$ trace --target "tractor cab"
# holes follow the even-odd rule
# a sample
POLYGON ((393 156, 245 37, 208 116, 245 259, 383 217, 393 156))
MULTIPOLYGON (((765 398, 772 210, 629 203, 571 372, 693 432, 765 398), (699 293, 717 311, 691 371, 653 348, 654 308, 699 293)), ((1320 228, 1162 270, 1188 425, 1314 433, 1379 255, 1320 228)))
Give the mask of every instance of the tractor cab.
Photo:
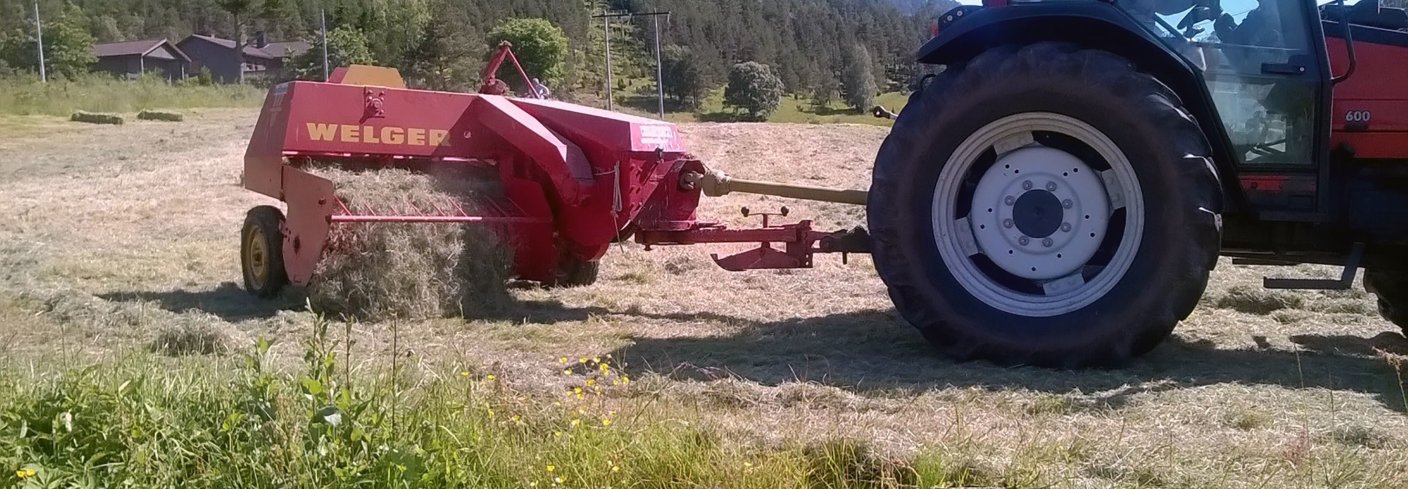
POLYGON ((1313 170, 1318 156, 1316 144, 1322 125, 1317 123, 1326 107, 1324 103, 1329 77, 1320 36, 1319 15, 1312 4, 1303 0, 1142 0, 1122 5, 1171 49, 1200 70, 1232 146, 1237 165, 1313 170))

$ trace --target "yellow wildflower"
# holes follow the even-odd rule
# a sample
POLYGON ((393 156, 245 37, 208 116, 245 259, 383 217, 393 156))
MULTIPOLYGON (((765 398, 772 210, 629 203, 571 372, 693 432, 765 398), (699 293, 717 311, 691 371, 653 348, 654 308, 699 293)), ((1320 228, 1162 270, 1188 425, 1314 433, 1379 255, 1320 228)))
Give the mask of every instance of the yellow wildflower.
POLYGON ((565 357, 560 357, 559 360, 560 363, 565 364, 567 363, 568 359, 565 357))
POLYGON ((610 426, 612 421, 608 418, 603 418, 602 420, 602 424, 605 428, 605 426, 610 426))
POLYGON ((580 393, 579 393, 575 395, 578 400, 584 399, 584 395, 580 393))
POLYGON ((461 377, 468 377, 470 373, 466 370, 465 371, 461 371, 460 374, 461 377))
POLYGON ((580 419, 572 419, 571 422, 571 426, 575 427, 576 426, 580 425, 581 421, 580 419))
POLYGON ((563 371, 563 375, 568 375, 568 376, 572 375, 572 373, 571 369, 564 369, 563 371))
POLYGON ((554 434, 555 437, 559 437, 559 439, 562 435, 562 432, 560 431, 555 431, 554 434))
POLYGON ((593 363, 601 363, 601 361, 600 357, 594 357, 592 360, 593 363))
POLYGON ((613 465, 611 469, 612 472, 619 472, 620 468, 619 466, 613 465))
POLYGON ((37 470, 32 468, 25 468, 16 470, 16 476, 20 479, 27 479, 33 477, 37 474, 37 470))
POLYGON ((588 379, 586 383, 587 386, 593 386, 595 383, 595 379, 588 379))
POLYGON ((587 363, 588 359, 585 357, 583 357, 579 359, 579 363, 583 364, 587 363))
POLYGON ((579 387, 574 387, 573 389, 573 393, 579 394, 582 393, 582 389, 579 387))
POLYGON ((546 469, 548 472, 552 472, 555 471, 556 467, 553 465, 548 465, 547 464, 546 469))
POLYGON ((491 373, 486 376, 486 380, 488 381, 492 381, 496 380, 496 375, 491 373))

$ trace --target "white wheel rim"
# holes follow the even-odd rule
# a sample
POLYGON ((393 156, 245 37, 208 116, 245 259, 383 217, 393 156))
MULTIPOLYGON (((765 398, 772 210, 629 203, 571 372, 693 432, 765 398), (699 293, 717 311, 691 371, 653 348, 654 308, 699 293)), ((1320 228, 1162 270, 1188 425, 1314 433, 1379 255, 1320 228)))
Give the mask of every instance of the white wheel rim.
POLYGON ((1028 317, 1048 317, 1079 310, 1106 295, 1129 270, 1141 241, 1144 224, 1142 193, 1136 176, 1125 154, 1104 134, 1080 120, 1054 113, 1023 113, 1005 117, 980 128, 956 148, 941 171, 935 187, 931 214, 935 241, 942 260, 957 282, 978 300, 1005 312, 1028 317), (1061 135, 1086 147, 1086 159, 1043 143, 1061 135), (976 179, 970 199, 959 203, 965 183, 976 179), (990 166, 975 168, 990 151, 995 155, 990 166))

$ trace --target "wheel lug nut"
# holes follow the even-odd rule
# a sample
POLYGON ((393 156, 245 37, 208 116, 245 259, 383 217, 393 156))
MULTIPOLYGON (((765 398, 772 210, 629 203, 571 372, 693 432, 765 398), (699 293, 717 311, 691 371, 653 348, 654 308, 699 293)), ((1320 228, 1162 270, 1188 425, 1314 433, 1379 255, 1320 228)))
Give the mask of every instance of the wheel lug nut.
POLYGON ((1012 228, 1014 224, 1012 220, 1010 219, 1005 219, 1003 222, 1003 226, 1006 228, 1012 228))
POLYGON ((1011 196, 1006 196, 1004 200, 1004 203, 1009 206, 1014 205, 1015 201, 1015 197, 1011 196))
POLYGON ((1028 237, 1024 236, 1019 238, 1019 244, 1024 246, 1029 244, 1030 243, 1030 239, 1028 237))
POLYGON ((1070 232, 1072 228, 1072 226, 1068 223, 1063 223, 1060 228, 1062 232, 1070 232))
POLYGON ((1062 204, 1065 209, 1069 209, 1073 207, 1073 202, 1069 199, 1067 199, 1062 202, 1062 204))
POLYGON ((1048 248, 1052 246, 1053 246, 1054 241, 1050 238, 1045 238, 1041 241, 1043 246, 1048 248))
POLYGON ((1048 182, 1045 187, 1047 191, 1052 192, 1056 191, 1057 187, 1056 183, 1052 182, 1048 182))
POLYGON ((1031 190, 1034 186, 1032 182, 1030 181, 1024 181, 1022 185, 1023 189, 1026 190, 1031 190))

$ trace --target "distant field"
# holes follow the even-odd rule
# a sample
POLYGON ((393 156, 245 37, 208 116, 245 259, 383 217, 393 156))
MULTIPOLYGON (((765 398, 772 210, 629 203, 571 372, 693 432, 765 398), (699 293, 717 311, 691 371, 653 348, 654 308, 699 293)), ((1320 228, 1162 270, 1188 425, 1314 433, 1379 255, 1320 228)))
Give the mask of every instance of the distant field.
MULTIPOLYGON (((851 124, 862 124, 889 127, 894 123, 889 120, 876 118, 868 113, 859 113, 837 101, 818 111, 807 97, 797 98, 786 96, 780 102, 779 109, 766 120, 771 123, 816 124, 846 123, 851 124)), ((666 119, 676 123, 699 122, 731 122, 737 118, 732 110, 724 107, 722 89, 712 92, 700 109, 690 112, 671 111, 667 103, 666 119)), ((657 112, 658 99, 653 95, 623 97, 622 110, 654 117, 657 112)), ((876 103, 897 113, 907 104, 909 93, 889 92, 877 97, 876 103)))
MULTIPOLYGON (((712 265, 708 247, 644 249, 628 243, 609 250, 597 285, 566 290, 514 288, 515 309, 493 317, 346 323, 321 320, 294 294, 273 302, 253 299, 239 287, 238 230, 247 208, 271 202, 239 187, 241 160, 257 111, 249 109, 199 109, 180 124, 134 121, 122 126, 76 125, 48 116, 0 117, 0 206, 8 216, 0 230, 0 487, 236 487, 909 488, 958 487, 1403 488, 1408 468, 1408 401, 1396 363, 1408 357, 1408 340, 1375 314, 1373 297, 1360 286, 1339 292, 1270 291, 1259 288, 1261 276, 1337 277, 1326 267, 1267 268, 1219 263, 1202 303, 1165 344, 1120 370, 1061 371, 960 363, 938 356, 894 311, 868 257, 818 257, 815 269, 729 273, 712 265)), ((692 150, 710 164, 741 177, 863 189, 886 128, 856 125, 685 123, 680 127, 692 150)), ((790 206, 790 219, 811 218, 825 231, 864 223, 863 208, 732 195, 703 201, 700 216, 737 226, 758 224, 737 211, 790 206)))
POLYGON ((112 112, 134 113, 144 109, 171 109, 237 107, 258 107, 263 101, 266 90, 250 86, 215 85, 211 86, 172 84, 156 78, 127 81, 96 75, 72 81, 56 80, 45 83, 26 77, 0 78, 0 91, 6 99, 0 105, 0 114, 68 116, 75 111, 112 112))

